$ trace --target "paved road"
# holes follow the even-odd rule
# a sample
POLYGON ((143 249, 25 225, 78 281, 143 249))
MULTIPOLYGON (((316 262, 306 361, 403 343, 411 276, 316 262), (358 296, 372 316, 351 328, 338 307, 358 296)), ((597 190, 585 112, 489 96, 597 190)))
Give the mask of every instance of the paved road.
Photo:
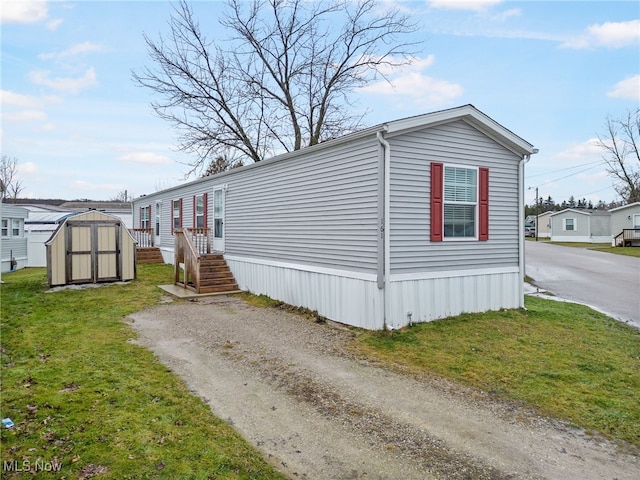
POLYGON ((526 274, 534 279, 536 286, 565 299, 589 305, 617 319, 631 323, 640 329, 640 258, 600 252, 579 248, 559 246, 543 242, 526 241, 525 249, 526 274))

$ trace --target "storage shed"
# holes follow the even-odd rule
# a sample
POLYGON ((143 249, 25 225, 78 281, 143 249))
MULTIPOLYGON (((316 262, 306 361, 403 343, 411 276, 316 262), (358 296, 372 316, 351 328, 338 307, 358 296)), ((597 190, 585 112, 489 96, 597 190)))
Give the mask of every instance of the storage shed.
POLYGON ((56 230, 46 244, 48 282, 50 286, 73 284, 110 282, 136 279, 136 242, 120 218, 97 211, 89 211, 66 219, 56 230))

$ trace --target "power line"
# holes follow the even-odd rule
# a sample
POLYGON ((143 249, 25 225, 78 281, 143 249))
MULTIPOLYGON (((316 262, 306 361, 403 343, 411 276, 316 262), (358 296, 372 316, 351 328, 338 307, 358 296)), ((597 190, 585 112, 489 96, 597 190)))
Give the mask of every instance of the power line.
POLYGON ((551 173, 558 173, 564 171, 582 167, 584 166, 596 164, 604 164, 604 160, 596 160, 598 161, 594 161, 578 165, 576 165, 562 169, 549 172, 546 172, 534 175, 527 176, 528 179, 550 174, 551 173))
POLYGON ((568 178, 592 169, 598 166, 599 165, 594 165, 594 166, 581 170, 565 176, 552 180, 551 180, 539 185, 540 186, 547 185, 554 182, 568 178))

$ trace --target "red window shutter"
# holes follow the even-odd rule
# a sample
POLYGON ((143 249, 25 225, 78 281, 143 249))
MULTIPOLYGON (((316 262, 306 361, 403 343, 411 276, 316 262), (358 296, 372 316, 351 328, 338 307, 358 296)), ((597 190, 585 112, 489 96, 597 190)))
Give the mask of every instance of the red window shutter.
POLYGON ((193 196, 193 207, 192 220, 192 224, 193 228, 196 228, 197 226, 197 215, 196 208, 197 203, 196 196, 193 196))
POLYGON ((430 224, 431 236, 430 238, 432 242, 439 242, 443 240, 443 164, 441 163, 431 162, 431 184, 430 207, 430 224))
POLYGON ((480 241, 487 241, 489 238, 489 168, 479 168, 479 197, 478 201, 479 209, 479 226, 478 235, 480 241))
POLYGON ((208 226, 208 193, 204 193, 203 196, 203 214, 204 218, 203 221, 203 225, 206 229, 208 226))

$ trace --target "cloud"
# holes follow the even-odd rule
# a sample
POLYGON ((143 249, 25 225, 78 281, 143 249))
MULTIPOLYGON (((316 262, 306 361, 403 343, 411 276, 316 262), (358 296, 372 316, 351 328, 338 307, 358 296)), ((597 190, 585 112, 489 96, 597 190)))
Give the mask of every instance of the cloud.
POLYGON ((122 184, 97 183, 93 183, 83 180, 76 180, 70 183, 72 189, 83 192, 87 191, 96 192, 96 191, 105 190, 115 192, 119 192, 125 188, 122 184))
POLYGON ((54 19, 48 22, 47 23, 47 28, 52 31, 54 31, 62 24, 64 20, 59 18, 58 19, 54 19))
POLYGON ((88 41, 74 45, 68 49, 61 52, 53 52, 41 54, 37 57, 44 60, 53 59, 59 60, 73 56, 80 55, 92 52, 98 52, 106 50, 102 45, 96 44, 88 41))
POLYGON ((435 55, 431 55, 421 59, 417 58, 410 64, 396 71, 394 75, 387 75, 391 82, 383 81, 375 82, 359 89, 360 92, 366 94, 410 97, 411 101, 421 104, 427 104, 431 106, 444 105, 453 99, 462 95, 463 89, 460 85, 425 75, 422 71, 435 63, 435 55))
POLYGON ((640 37, 640 20, 633 20, 624 22, 606 22, 602 24, 595 24, 588 27, 585 32, 580 35, 571 38, 560 46, 564 48, 582 49, 600 47, 618 48, 638 44, 640 37))
POLYGON ((40 108, 42 105, 42 101, 38 98, 33 96, 25 95, 6 90, 0 90, 0 104, 3 106, 11 106, 23 108, 40 108))
POLYGON ((461 10, 484 11, 493 6, 502 3, 502 0, 432 0, 428 2, 430 7, 440 9, 461 10))
POLYGON ((7 112, 3 113, 4 119, 16 122, 20 122, 37 121, 45 120, 47 117, 46 113, 40 110, 22 110, 18 112, 7 112))
POLYGON ((580 143, 571 144, 566 150, 560 152, 556 155, 556 159, 561 161, 564 164, 568 164, 574 162, 582 164, 587 162, 601 159, 602 153, 602 149, 598 146, 600 141, 596 138, 592 138, 580 143))
POLYGON ((172 164, 173 162, 171 159, 165 156, 149 152, 138 152, 125 155, 119 157, 118 160, 122 162, 143 164, 148 165, 163 165, 172 164))
POLYGON ((29 73, 29 78, 32 83, 45 86, 62 93, 72 94, 77 93, 81 90, 98 84, 95 71, 92 67, 86 71, 82 77, 76 78, 50 78, 50 71, 33 71, 29 73))
POLYGON ((607 97, 628 99, 637 101, 640 100, 640 75, 636 75, 618 82, 613 89, 607 93, 607 97))
POLYGON ((38 167, 35 163, 31 162, 26 162, 24 163, 19 163, 17 167, 18 172, 21 174, 32 174, 38 172, 39 168, 38 167))
POLYGON ((47 18, 48 14, 47 2, 40 0, 22 0, 18 1, 3 1, 0 10, 0 23, 25 23, 27 24, 39 22, 47 18))
POLYGON ((512 17, 520 16, 522 14, 522 10, 518 8, 513 8, 511 9, 505 10, 496 14, 491 16, 491 20, 498 22, 504 22, 508 19, 512 17))

